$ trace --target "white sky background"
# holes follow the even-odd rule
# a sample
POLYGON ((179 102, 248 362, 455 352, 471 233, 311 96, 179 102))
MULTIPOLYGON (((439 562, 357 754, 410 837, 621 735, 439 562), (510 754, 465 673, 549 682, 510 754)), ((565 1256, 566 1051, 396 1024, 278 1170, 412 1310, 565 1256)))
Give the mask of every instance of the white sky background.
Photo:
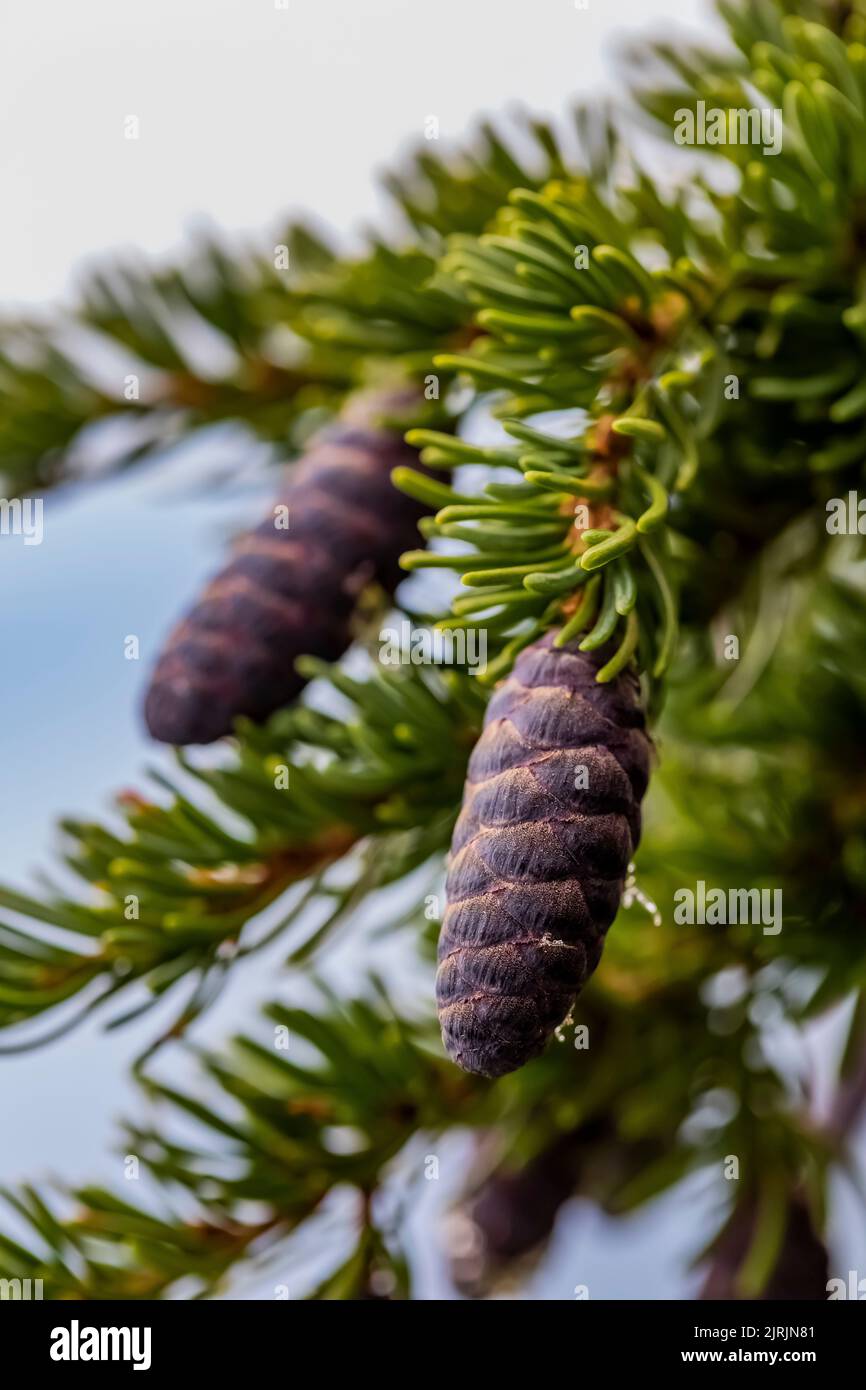
POLYGON ((585 0, 586 10, 567 0, 286 0, 286 9, 264 0, 4 0, 0 22, 0 163, 4 211, 0 236, 0 306, 55 298, 69 286, 70 269, 84 258, 125 243, 159 254, 176 246, 193 219, 204 215, 226 229, 262 230, 287 208, 308 208, 341 230, 357 225, 377 210, 372 174, 407 139, 421 137, 427 115, 437 115, 443 138, 463 133, 480 111, 500 109, 517 98, 532 108, 557 113, 571 96, 614 86, 601 59, 614 35, 639 31, 671 34, 670 19, 705 25, 709 6, 700 0, 585 0), (124 138, 124 119, 133 114, 140 120, 140 139, 124 138))

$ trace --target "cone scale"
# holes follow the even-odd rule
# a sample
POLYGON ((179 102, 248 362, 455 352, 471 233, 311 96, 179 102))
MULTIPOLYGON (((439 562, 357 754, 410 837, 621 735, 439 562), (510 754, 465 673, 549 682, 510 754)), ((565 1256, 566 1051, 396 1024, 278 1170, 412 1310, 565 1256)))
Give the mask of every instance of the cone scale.
POLYGON ((640 805, 648 780, 650 750, 637 677, 628 670, 608 684, 598 684, 596 674, 610 653, 580 653, 575 644, 556 650, 550 633, 520 654, 513 671, 490 700, 481 736, 470 760, 462 808, 454 831, 446 888, 447 901, 440 938, 437 996, 444 1043, 449 1056, 465 1070, 492 1078, 513 1071, 540 1053, 599 962, 606 931, 618 911, 627 870, 640 838, 640 805))
POLYGON ((213 578, 196 604, 172 633, 159 659, 144 704, 145 723, 154 739, 179 745, 208 743, 230 732, 238 714, 261 721, 295 697, 305 683, 294 667, 298 656, 306 654, 335 661, 348 646, 358 595, 373 580, 390 594, 401 578, 397 557, 417 539, 417 521, 426 509, 397 491, 389 479, 394 467, 417 465, 417 452, 404 443, 401 434, 363 424, 343 423, 321 434, 292 471, 291 480, 278 495, 271 515, 238 542, 231 562, 213 578))

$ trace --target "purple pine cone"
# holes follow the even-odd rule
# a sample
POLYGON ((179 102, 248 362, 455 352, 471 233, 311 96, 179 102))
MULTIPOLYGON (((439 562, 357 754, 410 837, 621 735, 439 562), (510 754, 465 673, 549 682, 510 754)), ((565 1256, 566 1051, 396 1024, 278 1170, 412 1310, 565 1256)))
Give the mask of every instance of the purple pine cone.
POLYGON ((209 584, 197 603, 172 633, 155 669, 143 710, 148 730, 155 739, 173 744, 208 743, 230 732, 236 715, 262 720, 292 699, 305 683, 295 669, 296 658, 304 653, 335 661, 350 643, 352 617, 360 590, 373 579, 390 593, 400 580, 399 555, 417 541, 417 523, 425 508, 394 489, 389 476, 396 466, 417 466, 417 451, 405 444, 400 434, 362 424, 340 424, 317 437, 276 499, 273 514, 240 541, 230 562, 209 584), (288 526, 282 530, 277 522, 288 517, 288 526))
POLYGON ((610 652, 580 653, 574 644, 557 651, 550 633, 522 652, 510 677, 497 689, 487 709, 484 728, 470 760, 462 810, 455 828, 446 887, 447 901, 440 938, 437 996, 444 1043, 449 1056, 465 1070, 492 1078, 513 1071, 540 1053, 598 963, 606 931, 617 913, 628 865, 640 838, 640 803, 648 782, 650 749, 636 676, 628 671, 604 686, 594 679, 610 652))

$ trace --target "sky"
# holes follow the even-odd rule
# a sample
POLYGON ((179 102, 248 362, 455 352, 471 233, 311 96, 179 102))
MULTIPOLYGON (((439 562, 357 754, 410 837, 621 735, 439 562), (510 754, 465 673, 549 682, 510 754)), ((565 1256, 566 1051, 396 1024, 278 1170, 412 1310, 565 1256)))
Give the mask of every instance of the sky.
MULTIPOLYGON (((80 266, 121 245, 164 256, 182 243, 184 230, 205 218, 228 232, 261 231, 290 209, 306 208, 340 229, 356 228, 375 215, 374 173, 405 141, 419 138, 429 115, 437 115, 443 136, 462 133, 479 112, 501 109, 514 100, 553 114, 573 95, 614 90, 605 56, 618 32, 664 29, 706 12, 695 0, 643 3, 638 0, 538 0, 532 4, 498 0, 287 0, 76 0, 7 0, 0 25, 0 156, 5 204, 0 279, 0 315, 22 306, 39 309, 72 294, 80 266)), ((149 662, 169 624, 221 557, 227 534, 255 518, 264 494, 252 483, 202 496, 192 485, 200 467, 219 461, 242 470, 246 442, 231 431, 191 451, 124 478, 46 498, 44 543, 27 548, 18 537, 3 537, 4 647, 12 674, 0 683, 3 795, 0 801, 0 879, 22 884, 53 859, 55 818, 61 813, 101 814, 116 788, 142 785, 142 769, 167 760, 144 739, 138 711, 149 662), (140 637, 141 661, 123 659, 124 637, 140 637)), ((156 1026, 153 1020, 106 1037, 94 1023, 51 1048, 2 1062, 6 1109, 0 1132, 0 1183, 58 1173, 70 1181, 120 1181, 120 1159, 110 1153, 116 1115, 141 1111, 125 1080, 126 1067, 156 1026)), ((618 1226, 580 1206, 568 1210, 557 1233, 557 1259, 530 1288, 531 1297, 566 1298, 591 1268, 594 1297, 676 1297, 688 1287, 681 1272, 702 1194, 678 1195, 618 1226)), ((276 957, 237 980, 201 1035, 214 1040, 251 1020, 256 1000, 268 994, 276 957)), ((445 1294, 437 1258, 426 1236, 416 1236, 423 1297, 445 1294)))
POLYGON ((0 21, 0 148, 5 206, 0 277, 0 304, 41 302, 68 292, 72 267, 124 244, 161 254, 178 245, 185 229, 202 217, 228 229, 260 231, 288 208, 306 208, 342 230, 373 217, 378 206, 371 175, 407 140, 420 138, 428 115, 438 117, 442 139, 463 133, 480 111, 501 109, 514 101, 555 113, 570 96, 610 90, 602 58, 616 33, 657 30, 707 14, 699 0, 534 0, 304 0, 76 0, 5 0, 0 21))

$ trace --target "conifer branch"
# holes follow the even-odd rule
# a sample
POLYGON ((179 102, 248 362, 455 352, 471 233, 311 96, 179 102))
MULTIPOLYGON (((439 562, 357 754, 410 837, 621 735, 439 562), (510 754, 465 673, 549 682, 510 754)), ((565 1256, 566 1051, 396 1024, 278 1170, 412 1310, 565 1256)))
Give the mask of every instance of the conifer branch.
MULTIPOLYGON (((180 781, 153 774, 154 789, 169 794, 161 803, 129 792, 119 798, 120 827, 66 820, 67 866, 99 895, 95 904, 55 892, 43 900, 4 887, 0 904, 12 917, 0 925, 0 1025, 22 1025, 77 998, 79 1013, 61 1021, 60 1032, 119 994, 145 994, 130 1006, 136 1016, 185 978, 194 985, 177 1026, 195 1017, 234 960, 256 948, 247 938, 249 925, 273 908, 260 935, 267 940, 301 922, 304 934, 292 949, 305 956, 322 944, 362 894, 406 875, 446 846, 465 763, 480 717, 479 698, 470 682, 456 671, 440 676, 418 666, 386 667, 360 680, 310 660, 307 674, 326 678, 347 704, 344 719, 305 705, 276 716, 265 729, 242 725, 237 748, 217 767, 201 767, 179 754, 180 781), (327 870, 341 860, 351 876, 337 886, 327 870)), ((28 1034, 19 1045, 27 1048, 36 1040, 28 1034)))

